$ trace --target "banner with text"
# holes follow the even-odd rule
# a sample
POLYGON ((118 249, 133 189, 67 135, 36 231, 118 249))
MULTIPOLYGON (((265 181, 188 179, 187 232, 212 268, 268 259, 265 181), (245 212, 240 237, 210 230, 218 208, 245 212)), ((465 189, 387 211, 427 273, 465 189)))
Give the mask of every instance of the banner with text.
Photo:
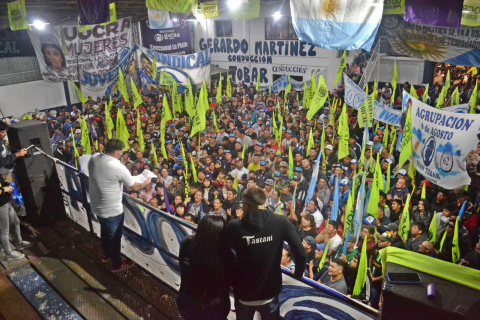
MULTIPOLYGON (((79 71, 101 76, 108 73, 117 66, 122 59, 130 52, 134 45, 131 20, 127 17, 105 25, 93 25, 91 29, 79 34, 77 25, 61 26, 48 25, 43 31, 33 28, 28 31, 32 43, 36 53, 43 79, 49 81, 79 80, 79 71)), ((82 84, 86 83, 92 87, 96 87, 99 79, 82 79, 82 84)))
POLYGON ((0 58, 9 57, 35 56, 35 52, 31 43, 28 37, 28 34, 26 30, 11 31, 10 29, 4 29, 0 31, 0 58))
POLYGON ((476 153, 477 145, 480 141, 480 115, 455 113, 434 108, 422 102, 405 92, 403 98, 403 103, 406 107, 402 117, 406 118, 406 113, 411 107, 412 141, 414 165, 418 172, 430 181, 442 187, 450 190, 465 185, 469 185, 471 180, 466 169, 470 165, 476 153))
POLYGON ((178 17, 179 21, 179 25, 172 28, 155 30, 148 28, 148 20, 141 21, 140 23, 142 34, 142 45, 150 50, 151 50, 167 54, 179 54, 183 55, 192 53, 190 29, 188 22, 180 17, 178 17))
MULTIPOLYGON (((344 73, 345 91, 345 103, 350 106, 358 110, 362 104, 364 100, 368 98, 368 94, 363 91, 357 84, 346 75, 344 73)), ((400 126, 401 115, 401 111, 393 109, 387 106, 382 105, 376 100, 374 104, 374 109, 373 118, 382 122, 386 123, 390 125, 400 126)))
MULTIPOLYGON (((211 60, 209 50, 205 50, 187 55, 169 55, 153 51, 143 47, 139 47, 137 51, 137 61, 139 61, 139 72, 142 86, 148 93, 159 83, 160 79, 166 79, 175 80, 178 85, 178 92, 182 93, 188 86, 189 77, 193 90, 199 89, 205 79, 207 87, 210 85, 210 66, 211 60), (156 61, 157 73, 157 79, 153 82, 152 75, 152 65, 154 56, 156 61)), ((171 85, 171 83, 160 83, 160 85, 171 85)))
POLYGON ((429 26, 403 22, 403 15, 390 15, 383 18, 379 34, 387 36, 388 41, 394 53, 401 55, 412 56, 424 60, 428 60, 466 66, 478 66, 480 63, 480 39, 480 31, 478 28, 470 27, 452 28, 435 26, 429 26))

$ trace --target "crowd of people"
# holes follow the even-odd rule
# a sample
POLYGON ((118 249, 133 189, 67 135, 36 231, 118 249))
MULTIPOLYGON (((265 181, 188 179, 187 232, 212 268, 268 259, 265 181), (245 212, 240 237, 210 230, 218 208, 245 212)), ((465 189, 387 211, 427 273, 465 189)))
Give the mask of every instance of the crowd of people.
MULTIPOLYGON (((74 106, 72 110, 46 113, 40 119, 48 123, 55 156, 65 162, 78 166, 74 144, 79 156, 88 153, 102 153, 107 140, 105 112, 109 112, 114 124, 118 112, 122 113, 130 134, 129 143, 119 160, 133 177, 147 170, 152 171, 156 177, 142 189, 137 191, 125 188, 124 191, 152 206, 197 225, 206 215, 220 215, 226 222, 240 220, 246 215, 242 202, 242 194, 250 188, 260 188, 265 195, 265 206, 277 215, 283 216, 294 226, 307 255, 304 275, 378 309, 383 275, 379 251, 389 245, 451 262, 455 221, 463 204, 466 203, 460 224, 460 265, 480 270, 479 218, 480 198, 480 142, 468 171, 473 181, 468 188, 447 190, 435 185, 420 175, 409 175, 409 161, 402 167, 398 167, 399 151, 390 147, 397 142, 392 135, 393 129, 382 122, 369 130, 370 141, 363 141, 364 129, 358 126, 356 110, 348 106, 349 141, 349 155, 339 158, 338 119, 341 113, 345 92, 343 84, 331 92, 325 106, 310 120, 306 119, 307 108, 302 105, 303 93, 293 89, 287 94, 256 89, 253 83, 247 84, 240 82, 232 87, 231 97, 226 96, 223 86, 221 100, 216 102, 217 88, 208 89, 209 107, 206 117, 206 129, 193 136, 189 135, 192 126, 187 112, 173 114, 173 120, 166 122, 164 143, 166 150, 161 150, 161 120, 163 95, 167 95, 170 106, 172 97, 168 90, 142 95, 143 101, 136 111, 128 100, 113 96, 111 110, 107 106, 107 97, 89 98, 81 111, 74 106), (364 214, 358 237, 351 234, 347 238, 343 230, 348 198, 352 187, 357 189, 363 174, 367 175, 365 189, 372 187, 377 154, 384 181, 390 178, 392 188, 380 191, 377 217, 364 214), (360 295, 352 295, 361 257, 360 252, 365 241, 369 268, 368 283, 360 295), (406 236, 399 236, 399 224, 409 195, 410 230, 406 236), (86 152, 81 145, 82 133, 79 117, 87 119, 92 151, 86 152), (432 219, 436 219, 436 242, 431 242, 428 232, 432 219), (137 113, 140 119, 144 145, 140 145, 137 133, 137 113), (313 177, 316 159, 324 147, 318 175, 313 177), (312 198, 305 203, 311 181, 316 181, 312 198), (281 138, 276 137, 272 128, 283 125, 281 138), (330 219, 333 206, 340 208, 336 219, 330 219), (333 203, 336 184, 339 189, 338 203, 333 203), (313 145, 309 145, 310 135, 313 134, 313 145), (365 144, 364 160, 360 158, 365 144), (427 193, 421 197, 424 185, 427 193), (294 158, 289 160, 290 150, 294 158)), ((293 272, 298 266, 289 246, 285 246, 280 263, 293 272)), ((389 106, 391 96, 389 83, 379 89, 379 97, 389 106)), ((438 90, 434 88, 433 101, 438 90)))

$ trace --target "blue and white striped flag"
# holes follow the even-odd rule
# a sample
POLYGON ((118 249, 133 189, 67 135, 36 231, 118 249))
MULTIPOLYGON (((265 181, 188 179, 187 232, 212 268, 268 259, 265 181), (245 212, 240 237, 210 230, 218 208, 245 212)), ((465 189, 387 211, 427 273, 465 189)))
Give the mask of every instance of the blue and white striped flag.
POLYGON ((340 191, 339 186, 339 181, 340 177, 336 177, 334 178, 335 182, 333 194, 333 204, 332 204, 330 220, 332 221, 336 221, 338 216, 339 206, 340 191))
POLYGON ((305 207, 311 199, 312 199, 317 182, 317 179, 319 171, 319 166, 322 153, 322 150, 320 150, 319 155, 318 155, 314 169, 312 173, 312 177, 307 193, 305 200, 305 207))
POLYGON ((152 9, 148 9, 149 28, 152 29, 164 29, 171 28, 173 27, 173 23, 169 11, 158 10, 152 9))
POLYGON ((342 50, 364 49, 370 51, 377 33, 382 17, 384 0, 290 0, 291 14, 293 22, 293 26, 300 39, 306 42, 325 49, 342 50))
POLYGON ((357 238, 357 241, 360 234, 360 230, 362 225, 363 213, 364 207, 365 183, 367 174, 363 172, 363 176, 360 188, 359 189, 357 196, 357 200, 355 213, 354 220, 354 234, 357 238))

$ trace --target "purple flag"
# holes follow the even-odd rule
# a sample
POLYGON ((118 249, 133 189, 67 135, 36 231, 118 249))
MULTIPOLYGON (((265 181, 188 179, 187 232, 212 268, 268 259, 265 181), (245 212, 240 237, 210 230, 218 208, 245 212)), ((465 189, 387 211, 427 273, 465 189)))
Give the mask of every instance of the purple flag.
POLYGON ((409 23, 456 28, 460 28, 461 23, 463 0, 405 0, 405 8, 404 21, 409 23))
POLYGON ((166 211, 169 213, 173 214, 173 211, 169 204, 168 195, 167 197, 167 192, 164 181, 162 184, 163 184, 164 201, 164 202, 166 206, 166 211))
POLYGON ((110 18, 109 4, 110 0, 78 0, 79 24, 82 25, 90 25, 104 23, 109 22, 110 18))

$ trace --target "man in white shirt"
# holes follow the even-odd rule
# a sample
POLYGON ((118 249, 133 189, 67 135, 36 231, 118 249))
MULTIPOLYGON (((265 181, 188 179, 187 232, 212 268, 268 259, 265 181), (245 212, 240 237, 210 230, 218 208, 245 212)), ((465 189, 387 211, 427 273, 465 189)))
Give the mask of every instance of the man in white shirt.
POLYGON ((105 146, 105 154, 96 154, 92 156, 88 164, 89 176, 89 192, 92 212, 96 215, 101 226, 101 242, 104 255, 101 262, 108 262, 112 259, 112 272, 117 273, 128 269, 135 264, 131 261, 123 261, 120 254, 122 233, 124 217, 122 201, 123 189, 123 185, 135 191, 139 191, 149 184, 151 184, 151 180, 147 179, 144 183, 139 183, 134 180, 127 169, 119 160, 123 153, 124 144, 121 140, 115 139, 110 139, 105 146))
POLYGON ((336 221, 329 221, 328 226, 317 235, 315 239, 317 243, 323 243, 328 244, 329 240, 330 242, 329 251, 328 255, 334 255, 338 250, 343 243, 341 237, 337 234, 338 224, 336 221))

